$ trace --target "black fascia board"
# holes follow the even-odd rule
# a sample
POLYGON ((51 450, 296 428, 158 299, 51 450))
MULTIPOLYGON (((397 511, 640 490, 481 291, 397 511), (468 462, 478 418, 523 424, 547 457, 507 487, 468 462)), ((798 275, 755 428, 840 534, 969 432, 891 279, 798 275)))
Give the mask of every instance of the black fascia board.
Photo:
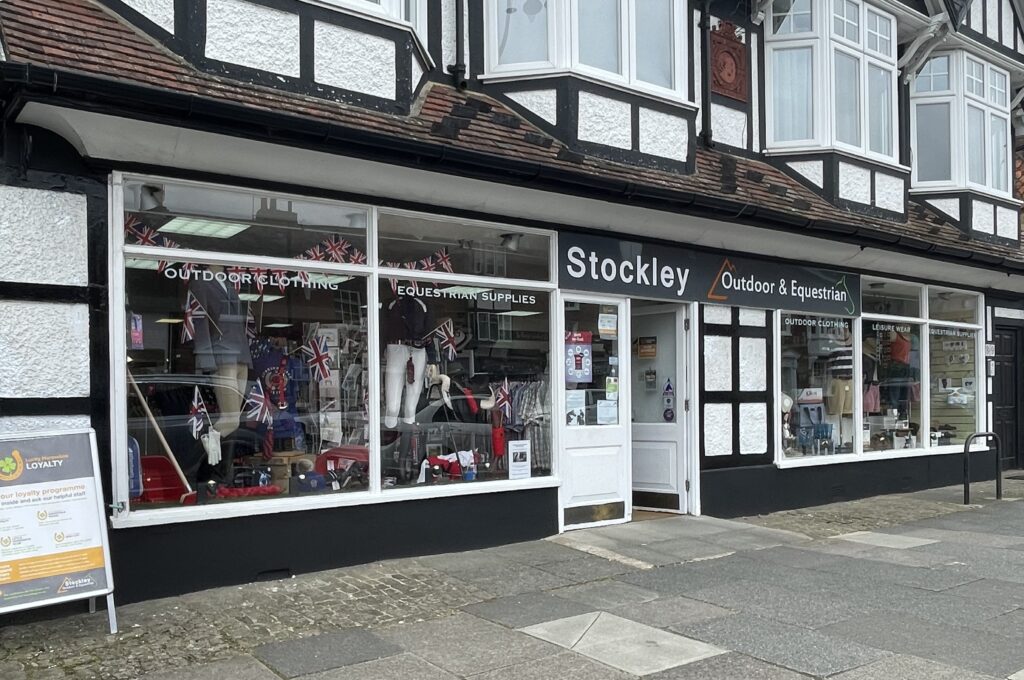
MULTIPOLYGON (((876 247, 902 253, 918 248, 900 249, 901 236, 853 225, 838 230, 839 222, 810 219, 800 214, 709 195, 606 178, 591 173, 520 160, 332 123, 301 115, 262 110, 239 104, 102 77, 22 63, 4 62, 0 64, 0 93, 7 101, 8 122, 30 101, 261 141, 426 170, 442 170, 449 174, 503 183, 513 182, 528 188, 650 208, 656 210, 739 223, 788 232, 827 231, 839 240, 864 247, 876 247)), ((975 252, 936 244, 929 251, 937 259, 961 264, 974 258, 975 252)), ((1002 257, 995 263, 977 261, 979 267, 1009 274, 1024 270, 1002 257)))

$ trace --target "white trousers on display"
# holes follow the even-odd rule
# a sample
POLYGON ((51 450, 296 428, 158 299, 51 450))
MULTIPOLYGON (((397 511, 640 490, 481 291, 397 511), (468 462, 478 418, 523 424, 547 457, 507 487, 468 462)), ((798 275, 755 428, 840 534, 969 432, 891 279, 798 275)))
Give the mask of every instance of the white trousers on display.
POLYGON ((394 428, 398 422, 399 411, 403 404, 403 392, 404 394, 404 407, 402 411, 402 421, 407 424, 414 424, 416 420, 416 408, 421 394, 426 363, 426 350, 407 345, 391 344, 386 346, 385 361, 385 406, 383 422, 385 427, 394 428), (413 366, 413 381, 410 385, 407 380, 407 364, 411 358, 413 366))

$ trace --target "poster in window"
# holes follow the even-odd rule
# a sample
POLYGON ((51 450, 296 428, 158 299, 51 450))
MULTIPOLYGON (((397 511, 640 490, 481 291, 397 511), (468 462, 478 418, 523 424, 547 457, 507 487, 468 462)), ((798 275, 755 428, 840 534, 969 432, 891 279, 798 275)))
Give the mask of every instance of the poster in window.
POLYGON ((653 359, 657 358, 657 344, 658 340, 657 336, 640 336, 636 342, 637 357, 643 359, 653 359))
POLYGON ((618 422, 618 402, 611 400, 598 400, 597 405, 597 425, 616 425, 618 422))
POLYGON ((600 313, 598 319, 598 325, 599 337, 602 339, 612 340, 617 339, 617 314, 613 313, 600 313))
POLYGON ((566 420, 566 424, 570 426, 582 426, 586 425, 586 390, 567 390, 565 404, 566 420))
POLYGON ((565 334, 565 355, 566 383, 588 383, 593 381, 592 331, 573 331, 565 334))
POLYGON ((509 480, 524 479, 528 479, 531 475, 531 440, 513 440, 508 442, 509 470, 509 480))

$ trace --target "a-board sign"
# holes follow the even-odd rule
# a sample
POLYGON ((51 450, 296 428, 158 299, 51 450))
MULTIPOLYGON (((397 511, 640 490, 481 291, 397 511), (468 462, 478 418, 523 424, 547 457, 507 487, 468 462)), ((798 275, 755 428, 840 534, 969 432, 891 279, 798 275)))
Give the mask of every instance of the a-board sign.
MULTIPOLYGON (((95 438, 92 429, 54 433, 24 434, 0 437, 0 614, 69 601, 111 595, 113 585, 95 438)), ((114 629, 112 601, 109 597, 111 625, 114 629)))

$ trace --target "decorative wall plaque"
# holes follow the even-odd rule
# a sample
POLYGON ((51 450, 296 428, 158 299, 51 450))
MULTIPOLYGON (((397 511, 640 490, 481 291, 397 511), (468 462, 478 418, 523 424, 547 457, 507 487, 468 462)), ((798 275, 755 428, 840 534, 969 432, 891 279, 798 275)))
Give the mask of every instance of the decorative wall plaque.
POLYGON ((723 19, 711 33, 711 89, 714 93, 747 103, 749 99, 748 56, 747 45, 740 39, 736 25, 723 19))

